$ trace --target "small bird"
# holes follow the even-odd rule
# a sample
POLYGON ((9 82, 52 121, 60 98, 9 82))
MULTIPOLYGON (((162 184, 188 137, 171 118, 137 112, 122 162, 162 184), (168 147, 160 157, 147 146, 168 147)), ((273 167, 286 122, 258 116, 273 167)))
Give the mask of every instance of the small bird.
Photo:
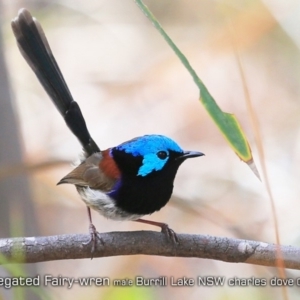
POLYGON ((88 243, 92 242, 92 255, 95 249, 98 233, 92 222, 90 207, 105 217, 115 220, 130 220, 157 226, 173 241, 178 242, 175 232, 164 223, 140 219, 144 216, 158 211, 167 204, 172 194, 174 180, 178 169, 182 162, 187 159, 204 155, 203 153, 194 151, 183 151, 178 144, 166 136, 153 134, 134 138, 117 146, 101 151, 89 134, 85 121, 78 104, 74 101, 51 50, 41 26, 26 9, 21 9, 16 18, 12 20, 12 27, 19 49, 63 117, 67 125, 83 146, 84 156, 78 166, 58 182, 58 184, 73 184, 87 207, 90 224, 89 228, 91 237, 88 243))

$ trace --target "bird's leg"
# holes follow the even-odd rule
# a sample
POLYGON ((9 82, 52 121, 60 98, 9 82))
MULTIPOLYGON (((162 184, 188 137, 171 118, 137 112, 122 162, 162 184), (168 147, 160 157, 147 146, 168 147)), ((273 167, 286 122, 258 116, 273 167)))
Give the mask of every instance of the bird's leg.
POLYGON ((96 227, 93 225, 92 220, 90 207, 87 206, 87 210, 89 219, 89 227, 90 239, 86 242, 82 244, 87 245, 91 243, 92 243, 91 256, 91 260, 93 257, 93 256, 96 246, 96 239, 98 238, 103 245, 103 242, 100 236, 99 237, 99 232, 97 232, 96 227))
POLYGON ((136 219, 138 220, 134 220, 134 221, 151 225, 160 227, 161 228, 161 232, 165 234, 168 238, 172 240, 172 242, 177 243, 178 243, 178 239, 176 233, 170 228, 169 228, 168 224, 164 223, 147 220, 141 219, 136 219))

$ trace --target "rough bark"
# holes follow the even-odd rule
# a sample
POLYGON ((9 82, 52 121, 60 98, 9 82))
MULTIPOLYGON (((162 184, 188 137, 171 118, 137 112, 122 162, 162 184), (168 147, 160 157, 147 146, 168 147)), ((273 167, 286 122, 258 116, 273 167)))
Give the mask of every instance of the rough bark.
MULTIPOLYGON (((178 244, 172 242, 163 234, 158 232, 144 231, 137 231, 133 232, 118 232, 102 233, 97 241, 96 250, 93 257, 103 257, 123 255, 153 255, 174 257, 199 258, 213 259, 233 263, 245 263, 259 265, 276 267, 282 264, 278 264, 278 256, 282 257, 284 266, 287 268, 300 270, 300 248, 289 246, 279 246, 262 242, 255 241, 205 235, 176 234, 179 240, 178 244)), ((64 235, 40 237, 27 237, 0 239, 0 253, 7 257, 7 261, 0 263, 33 263, 57 260, 91 258, 91 244, 86 244, 90 237, 89 235, 76 234, 72 235, 64 235)))

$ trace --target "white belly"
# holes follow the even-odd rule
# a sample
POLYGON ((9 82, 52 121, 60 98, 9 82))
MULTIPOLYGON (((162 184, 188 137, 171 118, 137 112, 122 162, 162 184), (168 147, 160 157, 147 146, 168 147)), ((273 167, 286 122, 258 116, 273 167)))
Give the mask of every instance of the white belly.
POLYGON ((136 220, 140 218, 145 215, 131 214, 124 211, 117 207, 116 207, 114 199, 113 199, 103 192, 99 190, 92 189, 88 187, 78 187, 77 190, 85 204, 105 217, 115 220, 136 220))

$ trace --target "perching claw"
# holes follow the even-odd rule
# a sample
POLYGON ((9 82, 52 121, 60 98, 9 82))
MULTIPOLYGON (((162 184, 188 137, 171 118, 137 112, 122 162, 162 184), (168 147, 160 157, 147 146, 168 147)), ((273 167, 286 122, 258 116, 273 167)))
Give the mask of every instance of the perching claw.
POLYGON ((168 225, 169 224, 164 223, 147 220, 142 219, 138 219, 134 221, 138 222, 143 223, 151 225, 160 227, 161 228, 161 232, 165 234, 169 240, 171 240, 173 243, 178 244, 179 242, 178 238, 176 234, 168 225))
POLYGON ((97 243, 96 242, 96 241, 98 238, 102 245, 104 245, 104 243, 101 237, 99 232, 97 231, 95 226, 93 225, 91 216, 91 212, 89 207, 87 207, 89 220, 90 222, 89 227, 90 239, 86 242, 82 243, 83 245, 87 245, 91 243, 92 244, 91 253, 91 259, 93 259, 93 258, 97 243))

